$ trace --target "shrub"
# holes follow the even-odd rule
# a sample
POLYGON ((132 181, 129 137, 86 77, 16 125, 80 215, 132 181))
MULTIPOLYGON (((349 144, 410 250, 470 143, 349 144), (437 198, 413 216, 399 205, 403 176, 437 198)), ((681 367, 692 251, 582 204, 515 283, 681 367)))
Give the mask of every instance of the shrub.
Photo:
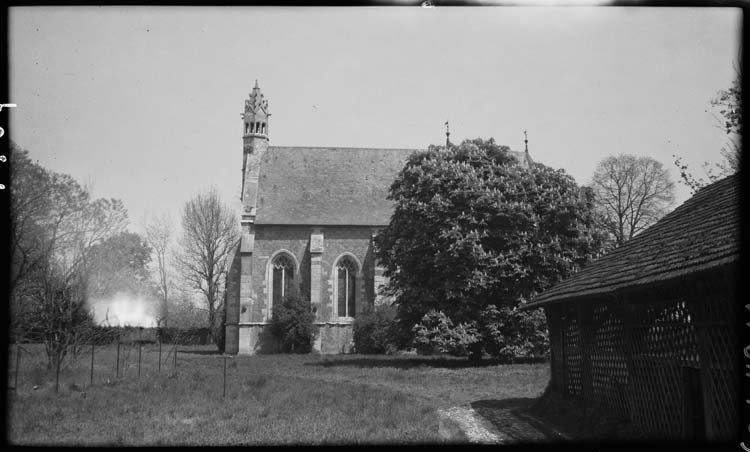
POLYGON ((472 346, 480 340, 480 336, 475 325, 471 324, 460 324, 455 326, 450 318, 440 311, 432 310, 425 314, 419 323, 413 327, 414 338, 413 343, 419 354, 447 353, 458 356, 465 356, 469 354, 472 346))
POLYGON ((94 325, 91 330, 91 337, 92 341, 97 345, 104 345, 116 343, 120 336, 122 331, 121 327, 94 325))
POLYGON ((479 323, 479 329, 483 350, 489 355, 511 362, 519 359, 543 357, 547 357, 549 353, 549 338, 544 313, 540 310, 536 310, 523 312, 508 306, 503 306, 499 308, 494 305, 490 305, 482 311, 481 319, 479 323))
POLYGON ((544 314, 540 311, 523 312, 513 307, 489 305, 480 312, 479 320, 455 325, 449 317, 442 312, 433 310, 427 313, 413 329, 414 338, 413 342, 418 352, 423 354, 446 353, 458 356, 470 355, 475 359, 479 359, 483 353, 506 362, 511 362, 533 358, 546 358, 549 354, 549 339, 544 314))
POLYGON ((391 354, 396 352, 398 348, 396 337, 397 336, 395 319, 396 313, 396 308, 387 304, 383 304, 372 308, 368 308, 360 315, 356 316, 353 326, 353 339, 356 352, 364 354, 391 354))
POLYGON ((207 328, 186 328, 186 329, 171 327, 165 327, 158 330, 160 340, 164 343, 169 343, 181 345, 207 345, 209 342, 210 330, 207 328))
POLYGON ((312 350, 312 345, 315 334, 314 320, 315 316, 311 311, 310 301, 304 299, 297 293, 292 293, 284 298, 281 304, 273 306, 273 313, 270 328, 271 334, 279 341, 282 351, 288 353, 308 353, 312 350))
POLYGON ((220 310, 220 316, 216 324, 212 326, 212 338, 214 343, 217 347, 219 353, 225 353, 225 337, 226 315, 226 310, 223 306, 220 310))

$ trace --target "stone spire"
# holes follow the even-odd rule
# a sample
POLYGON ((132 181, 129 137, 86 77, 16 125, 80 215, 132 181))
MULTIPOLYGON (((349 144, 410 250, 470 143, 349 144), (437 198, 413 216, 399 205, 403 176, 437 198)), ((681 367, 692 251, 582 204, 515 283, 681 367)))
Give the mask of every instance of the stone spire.
POLYGON ((269 136, 269 119, 270 115, 267 101, 261 92, 256 78, 252 91, 244 102, 244 113, 241 114, 243 123, 243 163, 242 172, 243 176, 241 194, 241 199, 244 206, 243 218, 249 221, 253 220, 255 215, 259 168, 260 160, 268 148, 269 136))
POLYGON ((528 154, 528 145, 527 132, 528 131, 524 130, 524 137, 525 149, 525 153, 528 154))
POLYGON ((245 100, 245 109, 244 116, 253 115, 253 116, 257 115, 270 116, 268 109, 268 101, 264 99, 264 96, 260 90, 257 79, 256 78, 255 84, 250 94, 248 99, 245 100))
POLYGON ((446 147, 448 147, 450 146, 450 142, 449 138, 450 134, 449 127, 449 122, 446 120, 445 124, 446 128, 446 147))

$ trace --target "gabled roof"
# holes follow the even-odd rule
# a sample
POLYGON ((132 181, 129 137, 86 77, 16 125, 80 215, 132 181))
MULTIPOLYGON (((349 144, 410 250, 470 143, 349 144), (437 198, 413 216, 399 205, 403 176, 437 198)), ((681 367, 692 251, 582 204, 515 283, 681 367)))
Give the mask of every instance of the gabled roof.
POLYGON ((391 185, 414 149, 381 149, 314 147, 269 147, 260 163, 256 224, 315 225, 349 225, 384 226, 388 224, 394 208, 394 203, 386 199, 391 185))
POLYGON ((678 208, 664 217, 655 224, 618 248, 591 263, 580 271, 535 297, 525 308, 531 308, 578 297, 613 293, 621 289, 668 280, 738 261, 740 245, 740 178, 738 173, 703 188, 678 208))

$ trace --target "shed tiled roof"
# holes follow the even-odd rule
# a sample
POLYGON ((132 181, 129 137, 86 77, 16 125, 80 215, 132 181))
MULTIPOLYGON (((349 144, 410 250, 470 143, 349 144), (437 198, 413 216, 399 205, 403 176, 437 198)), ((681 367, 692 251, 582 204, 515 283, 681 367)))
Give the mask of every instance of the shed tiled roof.
POLYGON ((260 164, 256 224, 352 225, 386 226, 389 222, 395 205, 386 198, 391 185, 414 149, 386 149, 307 147, 269 147, 260 164))
POLYGON ((703 188, 683 204, 655 224, 620 247, 591 263, 580 271, 537 296, 524 308, 531 308, 578 297, 612 293, 621 289, 664 281, 738 261, 740 242, 740 177, 735 174, 703 188))

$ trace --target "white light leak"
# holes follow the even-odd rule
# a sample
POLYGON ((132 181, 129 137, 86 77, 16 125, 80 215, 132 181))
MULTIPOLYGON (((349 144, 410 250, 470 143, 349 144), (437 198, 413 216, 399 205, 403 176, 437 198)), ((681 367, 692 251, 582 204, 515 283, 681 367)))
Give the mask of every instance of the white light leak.
POLYGON ((157 322, 151 311, 155 305, 146 298, 125 293, 119 293, 108 299, 93 300, 90 305, 94 312, 94 319, 96 324, 108 326, 126 326, 157 327, 157 322))

